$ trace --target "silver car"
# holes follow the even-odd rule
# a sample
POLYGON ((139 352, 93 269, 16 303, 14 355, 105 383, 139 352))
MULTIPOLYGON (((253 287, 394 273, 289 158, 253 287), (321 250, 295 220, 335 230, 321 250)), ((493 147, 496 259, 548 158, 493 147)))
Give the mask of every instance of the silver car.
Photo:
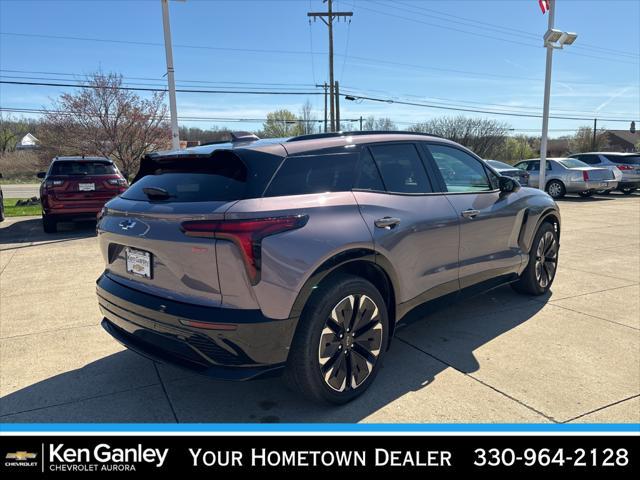
POLYGON ((398 323, 411 309, 428 301, 458 298, 509 283, 527 296, 547 293, 555 277, 559 249, 560 215, 556 203, 542 191, 521 187, 512 179, 500 176, 469 150, 451 141, 421 134, 353 132, 265 140, 246 134, 233 134, 231 142, 149 155, 143 159, 132 187, 106 205, 96 226, 106 269, 97 282, 98 301, 104 318, 101 325, 122 344, 148 357, 221 379, 245 380, 284 371, 287 382, 313 399, 343 404, 361 394, 374 381, 398 323))
POLYGON ((591 166, 603 168, 608 168, 618 175, 619 182, 617 188, 624 194, 628 195, 640 188, 640 153, 595 152, 591 153, 584 153, 572 155, 571 158, 576 158, 591 166))
MULTIPOLYGON (((570 158, 549 158, 546 163, 545 182, 545 190, 552 198, 557 199, 564 197, 568 193, 577 193, 583 197, 588 197, 599 191, 616 189, 618 182, 610 169, 592 167, 576 159, 570 158)), ((539 189, 540 159, 520 161, 515 167, 525 170, 529 173, 529 185, 539 189)))

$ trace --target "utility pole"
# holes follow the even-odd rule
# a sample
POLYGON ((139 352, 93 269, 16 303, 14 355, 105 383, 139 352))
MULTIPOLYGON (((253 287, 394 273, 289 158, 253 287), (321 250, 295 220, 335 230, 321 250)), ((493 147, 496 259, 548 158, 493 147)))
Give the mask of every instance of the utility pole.
POLYGON ((327 96, 328 86, 326 82, 325 81, 322 85, 318 85, 318 84, 315 85, 316 87, 320 87, 324 89, 324 133, 327 133, 328 129, 328 125, 327 106, 327 96))
POLYGON ((172 138, 172 149, 176 150, 180 149, 179 132, 177 113, 175 82, 173 62, 172 46, 170 26, 168 0, 161 0, 162 7, 163 21, 164 37, 166 58, 168 83, 172 138))
POLYGON ((592 151, 595 151, 596 149, 596 140, 597 122, 597 118, 594 118, 593 134, 592 141, 592 151))
POLYGON ((333 23, 335 19, 352 17, 353 12, 334 12, 333 9, 332 0, 322 0, 328 3, 328 7, 327 12, 308 12, 308 17, 314 19, 314 22, 318 17, 327 25, 329 36, 329 82, 330 104, 330 131, 332 132, 336 131, 335 112, 336 104, 334 88, 333 44, 333 23))
POLYGON ((340 119, 340 101, 339 86, 339 82, 335 80, 335 103, 336 127, 334 131, 339 131, 341 130, 340 119))
MULTIPOLYGON (((549 114, 550 94, 551 82, 553 46, 547 42, 545 82, 544 93, 543 116, 542 134, 541 143, 539 181, 539 189, 546 191, 546 180, 545 176, 546 170, 546 165, 548 134, 549 114)), ((548 21, 548 32, 554 28, 555 6, 555 0, 551 0, 550 5, 548 21)))
POLYGON ((363 119, 362 114, 359 119, 360 131, 364 130, 363 129, 363 119))

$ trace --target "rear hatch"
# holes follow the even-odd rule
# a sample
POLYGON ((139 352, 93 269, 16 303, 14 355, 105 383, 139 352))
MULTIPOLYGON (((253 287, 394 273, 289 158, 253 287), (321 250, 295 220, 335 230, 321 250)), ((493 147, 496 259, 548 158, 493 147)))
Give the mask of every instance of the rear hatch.
POLYGON ((75 161, 57 161, 53 163, 46 182, 47 192, 53 201, 63 203, 71 203, 75 207, 81 204, 101 204, 119 194, 124 188, 124 182, 113 164, 102 161, 75 161))
POLYGON ((186 236, 182 225, 185 221, 222 220, 226 211, 237 201, 252 195, 257 173, 252 173, 239 155, 230 150, 218 150, 209 155, 180 155, 145 158, 133 184, 124 194, 108 203, 104 213, 98 224, 98 231, 101 249, 106 262, 106 272, 112 279, 133 288, 166 298, 189 303, 214 306, 223 303, 216 258, 216 238, 186 236))

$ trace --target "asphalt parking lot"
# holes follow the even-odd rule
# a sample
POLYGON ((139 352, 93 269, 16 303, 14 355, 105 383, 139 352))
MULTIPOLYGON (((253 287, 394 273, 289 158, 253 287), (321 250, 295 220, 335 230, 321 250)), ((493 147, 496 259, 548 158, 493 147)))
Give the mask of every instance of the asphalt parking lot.
POLYGON ((127 351, 101 329, 93 284, 103 268, 92 225, 77 225, 55 235, 45 235, 38 217, 11 218, 0 225, 0 422, 510 422, 640 422, 640 195, 585 198, 569 197, 559 202, 563 219, 559 268, 551 294, 544 298, 525 298, 504 287, 442 311, 413 313, 414 322, 400 329, 378 379, 365 396, 339 409, 309 403, 288 391, 278 378, 237 384, 215 381, 152 362, 127 351))

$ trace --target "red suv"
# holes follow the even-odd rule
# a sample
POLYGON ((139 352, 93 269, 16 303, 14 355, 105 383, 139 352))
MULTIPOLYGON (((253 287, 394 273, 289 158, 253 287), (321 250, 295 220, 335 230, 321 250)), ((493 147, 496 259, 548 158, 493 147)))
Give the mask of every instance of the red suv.
POLYGON ((38 173, 38 177, 43 179, 40 189, 42 212, 43 228, 46 233, 56 233, 58 221, 68 221, 88 219, 94 219, 107 201, 120 194, 128 188, 128 183, 111 160, 104 157, 95 157, 75 156, 73 157, 57 157, 53 159, 48 171, 38 173))

